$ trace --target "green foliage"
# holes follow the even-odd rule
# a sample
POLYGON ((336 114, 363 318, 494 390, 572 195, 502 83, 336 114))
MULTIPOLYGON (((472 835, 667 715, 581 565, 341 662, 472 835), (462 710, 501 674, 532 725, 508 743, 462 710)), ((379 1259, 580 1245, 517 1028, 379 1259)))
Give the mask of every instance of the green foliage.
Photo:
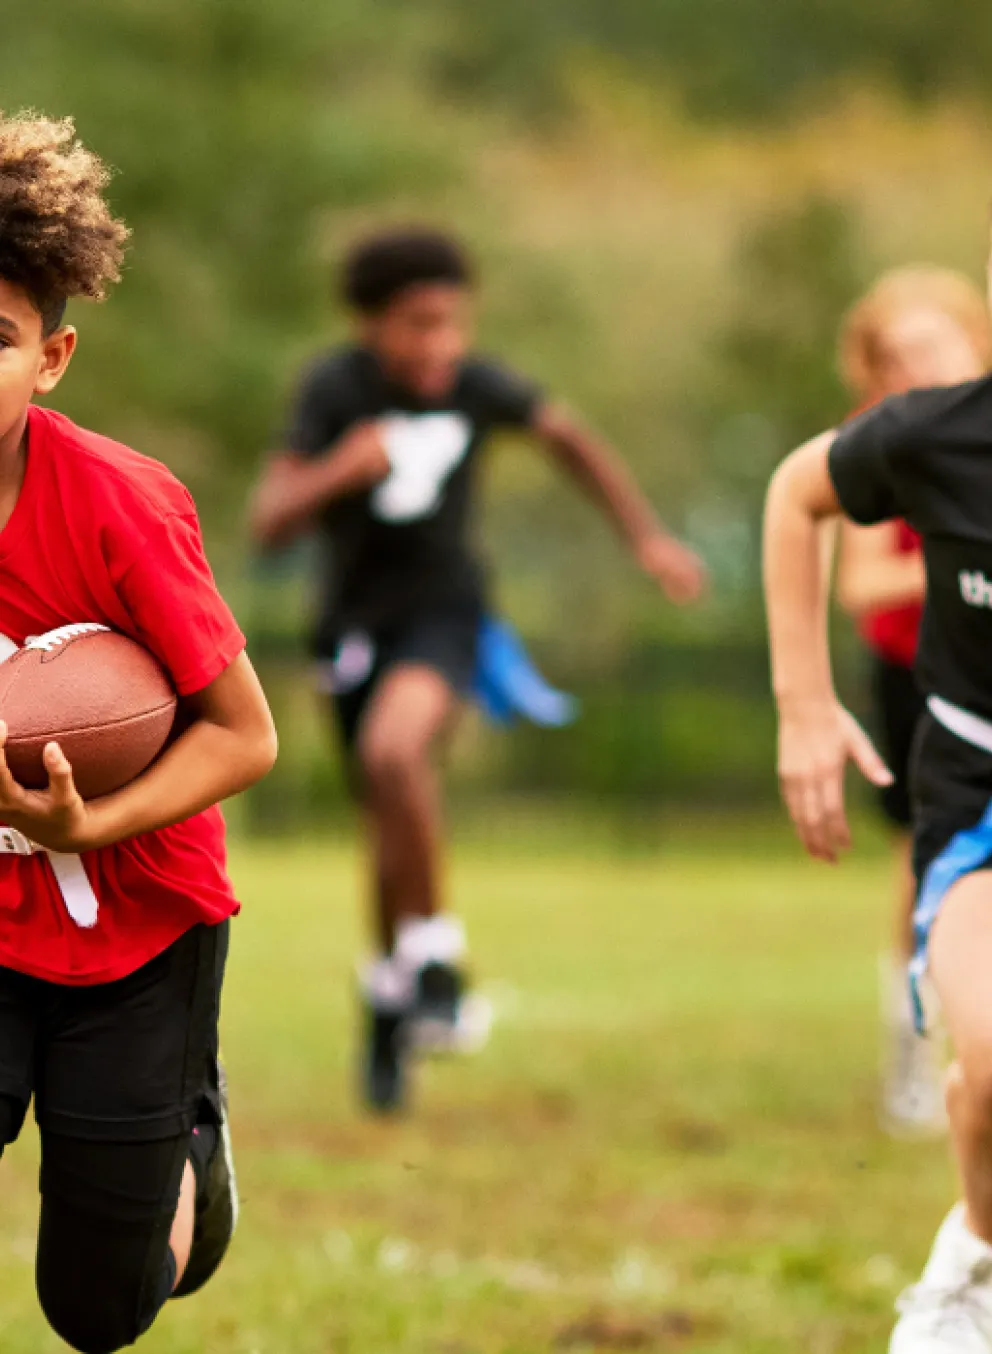
POLYGON ((429 23, 442 15, 429 67, 446 87, 467 100, 480 94, 558 116, 568 108, 567 57, 590 50, 616 54, 644 76, 677 92, 694 112, 719 119, 780 114, 829 95, 832 88, 853 80, 883 82, 916 99, 967 92, 983 99, 988 95, 987 71, 992 54, 992 32, 983 0, 958 0, 953 23, 940 23, 927 0, 883 0, 867 5, 857 0, 818 0, 800 5, 791 0, 592 0, 504 0, 500 5, 470 6, 459 0, 434 0, 419 7, 429 23))
POLYGON ((86 347, 80 359, 98 378, 86 384, 69 380, 66 404, 77 417, 123 433, 134 427, 190 443, 179 467, 207 499, 207 513, 222 523, 240 513, 242 489, 260 451, 273 437, 287 353, 326 311, 331 282, 318 248, 321 220, 330 212, 382 203, 413 183, 422 191, 443 185, 450 172, 412 128, 364 118, 325 92, 346 75, 374 38, 356 7, 185 0, 163 8, 118 0, 114 4, 82 2, 54 15, 43 7, 30 7, 19 17, 17 41, 0 46, 0 85, 6 107, 35 106, 52 115, 74 114, 80 133, 120 172, 112 188, 115 204, 135 230, 126 283, 104 311, 84 313, 86 347))
POLYGON ((788 208, 776 208, 743 234, 732 271, 741 281, 737 303, 714 344, 716 398, 709 397, 699 410, 699 425, 709 439, 712 494, 739 519, 748 548, 749 571, 739 586, 757 600, 760 515, 767 479, 782 456, 812 435, 837 423, 846 414, 846 398, 833 363, 839 322, 866 275, 857 229, 848 210, 836 201, 815 197, 788 208))
POLYGON ((791 446, 840 417, 846 401, 833 361, 840 320, 867 278, 857 227, 848 209, 835 200, 813 197, 761 220, 742 240, 735 269, 744 280, 744 296, 722 339, 728 405, 752 412, 758 409, 774 424, 776 437, 791 446))

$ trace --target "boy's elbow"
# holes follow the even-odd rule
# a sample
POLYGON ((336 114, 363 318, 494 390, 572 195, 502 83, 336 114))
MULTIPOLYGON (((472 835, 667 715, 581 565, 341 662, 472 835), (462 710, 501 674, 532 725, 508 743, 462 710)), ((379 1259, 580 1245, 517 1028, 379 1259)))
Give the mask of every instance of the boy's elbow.
POLYGON ((272 770, 278 757, 278 735, 274 723, 270 722, 268 728, 264 731, 258 740, 256 773, 256 780, 260 780, 272 770))
POLYGON ((242 768, 243 790, 262 780, 274 767, 278 754, 278 736, 274 725, 270 719, 265 727, 253 732, 245 741, 242 768))

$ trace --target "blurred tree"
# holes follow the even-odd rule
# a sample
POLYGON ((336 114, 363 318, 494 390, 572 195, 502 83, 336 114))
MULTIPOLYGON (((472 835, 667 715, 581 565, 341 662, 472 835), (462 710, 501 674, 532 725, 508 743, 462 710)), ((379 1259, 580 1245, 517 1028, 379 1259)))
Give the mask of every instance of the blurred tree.
MULTIPOLYGON (((482 91, 506 104, 525 103, 528 111, 560 112, 567 108, 567 85, 563 78, 569 54, 592 48, 621 55, 642 73, 680 94, 694 112, 713 117, 770 116, 828 96, 838 85, 856 80, 882 84, 917 100, 948 94, 988 98, 987 72, 992 55, 992 29, 985 0, 957 0, 953 23, 939 21, 928 0, 806 0, 625 0, 541 0, 502 0, 501 5, 469 6, 459 0, 429 0, 417 8, 435 45, 427 44, 429 70, 452 92, 475 99, 482 91)), ((394 9, 407 6, 404 0, 387 0, 394 9)))
POLYGON ((760 631, 760 533, 762 506, 768 478, 781 457, 805 439, 839 421, 847 411, 846 398, 835 365, 836 338, 840 319, 868 275, 858 225, 849 208, 833 199, 814 196, 792 208, 776 210, 744 229, 732 269, 739 290, 725 325, 713 338, 713 358, 705 388, 695 393, 696 425, 707 452, 707 489, 698 497, 693 520, 694 530, 716 570, 721 592, 733 609, 735 626, 753 634, 760 631))
POLYGON ((839 321, 867 278, 858 226, 845 204, 816 195, 795 206, 760 220, 744 233, 733 272, 742 280, 738 307, 716 345, 727 380, 723 397, 731 411, 760 415, 773 423, 776 439, 789 447, 837 419, 844 410, 845 398, 834 361, 839 321))
POLYGON ((164 9, 126 0, 80 0, 54 16, 43 7, 27 7, 17 17, 17 40, 0 44, 0 83, 6 108, 39 107, 50 115, 74 114, 81 134, 120 172, 111 193, 135 234, 126 284, 107 308, 85 312, 85 367, 106 377, 95 383, 68 382, 59 400, 76 416, 140 441, 153 454, 168 445, 168 458, 201 495, 208 517, 221 526, 240 514, 243 484, 272 433, 283 371, 299 335, 327 309, 329 286, 318 248, 322 218, 331 211, 381 203, 410 186, 440 186, 450 171, 410 126, 366 119, 326 98, 328 86, 348 80, 351 64, 367 56, 375 35, 357 2, 315 7, 256 0, 176 0, 164 9))

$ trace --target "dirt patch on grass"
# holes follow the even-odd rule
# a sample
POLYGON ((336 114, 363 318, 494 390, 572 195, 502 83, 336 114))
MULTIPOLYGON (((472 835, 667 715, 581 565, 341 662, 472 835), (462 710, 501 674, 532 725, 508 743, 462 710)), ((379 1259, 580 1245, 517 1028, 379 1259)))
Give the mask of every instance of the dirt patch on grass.
POLYGON ((712 1336, 716 1327, 713 1321, 682 1309, 669 1309, 652 1317, 637 1319, 617 1317, 604 1312, 592 1312, 561 1329, 555 1337, 554 1348, 565 1351, 597 1350, 608 1351, 671 1350, 688 1347, 701 1338, 712 1336))

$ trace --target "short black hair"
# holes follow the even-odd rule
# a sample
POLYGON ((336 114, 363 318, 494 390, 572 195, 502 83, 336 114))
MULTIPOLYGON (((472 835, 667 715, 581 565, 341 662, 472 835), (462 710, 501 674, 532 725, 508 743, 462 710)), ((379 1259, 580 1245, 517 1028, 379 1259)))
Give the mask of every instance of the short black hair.
POLYGON ((341 291, 347 305, 360 313, 373 314, 382 310, 404 289, 420 283, 446 283, 470 287, 474 281, 474 271, 466 251, 456 239, 446 233, 428 228, 413 226, 382 231, 363 237, 354 244, 346 256, 341 275, 341 291))

